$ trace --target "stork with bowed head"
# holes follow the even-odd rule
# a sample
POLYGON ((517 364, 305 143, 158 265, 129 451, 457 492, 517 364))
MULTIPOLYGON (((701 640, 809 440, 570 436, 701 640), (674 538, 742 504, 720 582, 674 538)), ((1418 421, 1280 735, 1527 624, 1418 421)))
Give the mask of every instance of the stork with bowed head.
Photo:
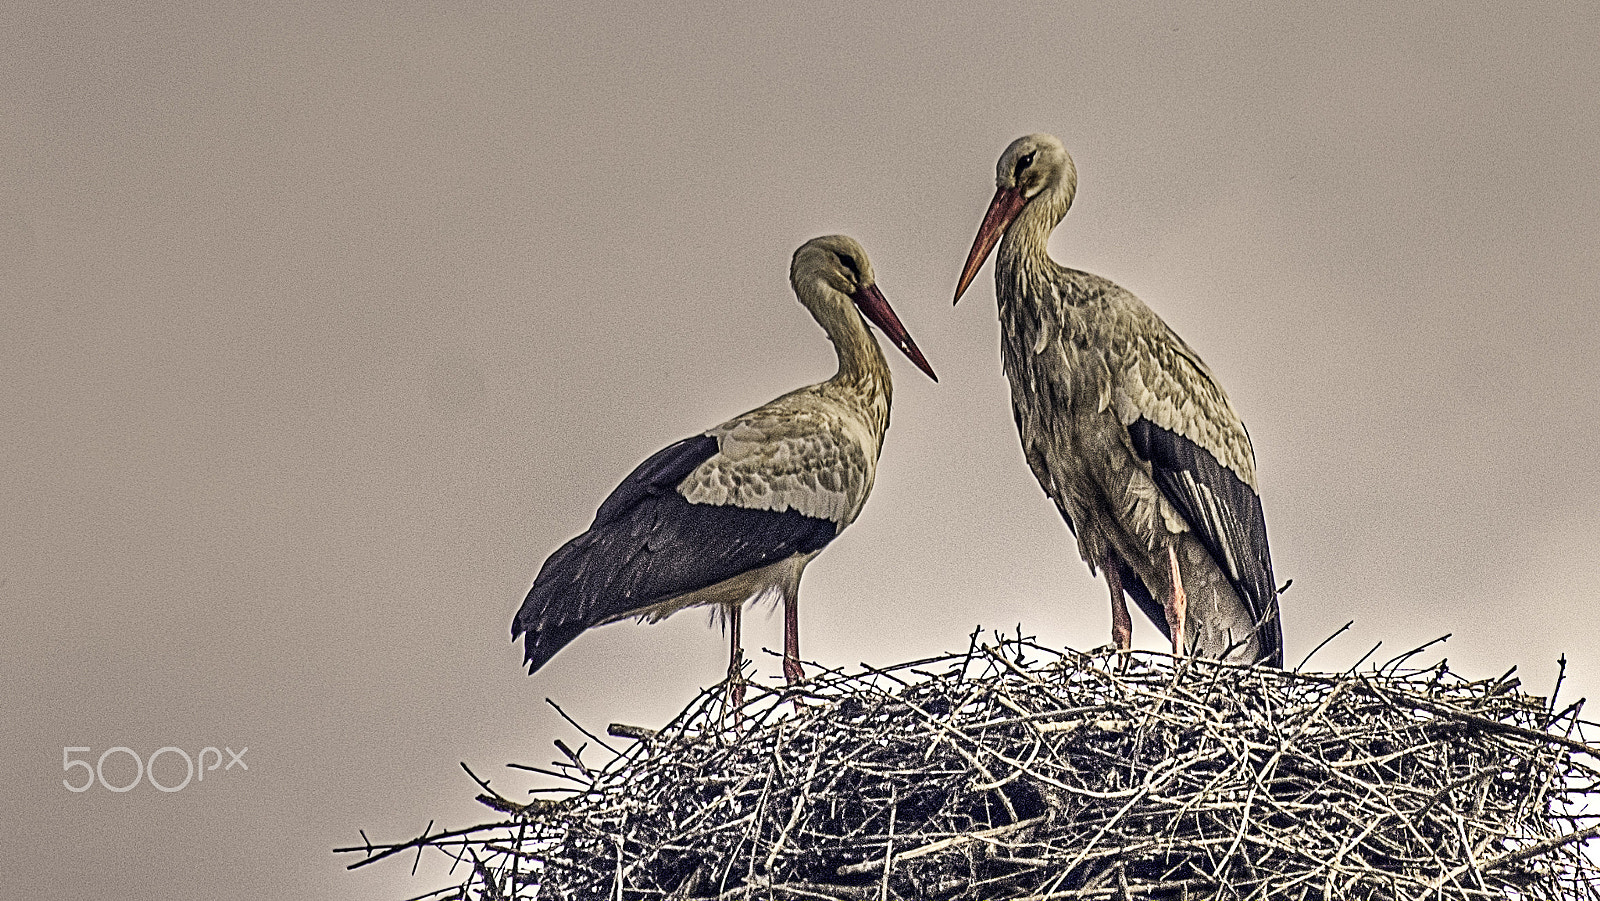
POLYGON ((525 657, 531 675, 586 629, 631 617, 654 622, 687 607, 708 605, 725 616, 730 637, 730 697, 735 707, 743 702, 740 620, 743 605, 752 600, 783 602, 785 630, 783 669, 790 685, 803 680, 798 641, 798 588, 805 566, 859 515, 871 490, 890 412, 892 387, 889 365, 866 323, 875 324, 920 370, 937 378, 880 290, 864 249, 853 238, 835 235, 810 239, 794 253, 790 275, 792 288, 835 345, 839 370, 830 380, 800 388, 698 435, 673 443, 642 462, 602 503, 590 528, 555 551, 545 562, 512 624, 513 640, 525 635, 525 657))
POLYGON ((1047 254, 1047 240, 1072 205, 1077 184, 1075 164, 1058 139, 1043 133, 1017 139, 997 162, 997 188, 955 289, 959 299, 998 243, 995 271, 1003 368, 1010 384, 1015 421, 1029 466, 1075 535, 1083 560, 1103 573, 1111 595, 1113 643, 1125 651, 1131 644, 1131 621, 1124 598, 1125 591, 1170 640, 1175 654, 1282 665, 1282 631, 1251 441, 1237 412, 1206 364, 1164 321, 1134 295, 1105 278, 1060 266, 1047 254))

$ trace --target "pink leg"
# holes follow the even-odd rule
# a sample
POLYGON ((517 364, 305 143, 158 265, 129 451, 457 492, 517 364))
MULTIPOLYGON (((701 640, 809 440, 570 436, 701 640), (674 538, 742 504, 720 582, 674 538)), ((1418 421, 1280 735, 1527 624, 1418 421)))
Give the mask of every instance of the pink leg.
POLYGON ((1169 545, 1168 552, 1173 589, 1170 600, 1165 611, 1171 633, 1174 654, 1182 656, 1185 652, 1185 621, 1187 601, 1175 548, 1169 545))
POLYGON ((788 685, 794 685, 804 680, 804 673, 799 660, 797 592, 786 594, 784 602, 785 610, 785 649, 783 663, 783 667, 788 685))
POLYGON ((1131 649, 1131 618, 1128 610, 1120 577, 1119 561, 1114 552, 1108 551, 1102 566, 1105 578, 1110 591, 1111 605, 1111 628, 1113 643, 1118 650, 1126 651, 1131 649))
POLYGON ((743 706, 745 698, 745 683, 742 670, 742 645, 741 632, 742 604, 735 604, 730 607, 728 626, 731 637, 730 661, 728 673, 729 697, 729 706, 736 709, 743 706))

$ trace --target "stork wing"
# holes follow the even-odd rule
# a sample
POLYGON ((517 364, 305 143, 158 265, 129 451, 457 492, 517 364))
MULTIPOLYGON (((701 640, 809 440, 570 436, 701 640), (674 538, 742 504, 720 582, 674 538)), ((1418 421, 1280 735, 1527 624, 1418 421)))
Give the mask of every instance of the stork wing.
POLYGON ((1164 340, 1150 342, 1125 358, 1130 360, 1118 399, 1119 413, 1136 454, 1150 463, 1155 483, 1193 529, 1249 608, 1271 665, 1282 666, 1282 638, 1279 609, 1261 501, 1254 484, 1254 459, 1247 432, 1226 396, 1197 354, 1157 318, 1164 340))
POLYGON ((705 588, 752 569, 825 546, 838 532, 836 523, 792 511, 777 512, 723 504, 691 503, 677 488, 690 473, 718 455, 719 441, 714 435, 699 435, 670 445, 644 461, 603 501, 589 530, 566 543, 546 560, 513 623, 513 640, 526 632, 526 660, 532 673, 587 628, 643 610, 668 599, 705 588))
POLYGON ((839 531, 855 519, 871 489, 877 442, 857 419, 832 410, 803 389, 736 418, 709 432, 720 441, 720 452, 694 469, 678 488, 685 497, 695 502, 777 512, 794 511, 807 517, 832 521, 839 531))

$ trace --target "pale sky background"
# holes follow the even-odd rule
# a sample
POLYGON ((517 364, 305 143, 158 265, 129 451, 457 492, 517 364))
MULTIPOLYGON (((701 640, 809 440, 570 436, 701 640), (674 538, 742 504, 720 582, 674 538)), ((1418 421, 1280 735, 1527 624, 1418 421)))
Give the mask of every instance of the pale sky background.
MULTIPOLYGON (((26 0, 0 8, 0 694, 2 893, 27 898, 405 899, 444 883, 399 861, 347 874, 331 847, 489 818, 457 764, 464 760, 512 794, 526 783, 502 763, 549 761, 552 737, 574 737, 543 701, 552 696, 583 722, 659 724, 722 673, 723 639, 695 612, 654 627, 619 624, 585 635, 530 679, 508 623, 545 555, 586 527, 604 494, 655 449, 833 371, 831 349, 786 285, 789 256, 808 237, 842 231, 863 241, 889 298, 941 377, 935 386, 895 353, 896 403, 876 490, 860 520, 809 568, 802 594, 803 653, 831 664, 885 663, 963 646, 972 627, 1023 628, 1052 644, 1093 647, 1108 638, 1107 601, 1023 462, 1009 412, 989 270, 954 311, 950 295, 1009 140, 1041 129, 1061 136, 1081 170, 1079 201, 1051 245, 1058 260, 1114 279, 1146 300, 1207 358, 1252 429, 1278 576, 1292 662, 1350 618, 1357 624, 1319 659, 1342 668, 1380 639, 1394 653, 1449 631, 1451 664, 1480 677, 1517 665, 1541 694, 1565 652, 1577 694, 1599 690, 1600 325, 1600 4, 1572 3, 1263 4, 1037 3, 438 4, 220 3, 140 5, 26 0), (248 746, 247 764, 174 793, 64 789, 61 748, 248 746)), ((780 621, 751 617, 750 647, 779 645, 780 621)), ((1156 628, 1136 619, 1136 642, 1158 648, 1156 628)))

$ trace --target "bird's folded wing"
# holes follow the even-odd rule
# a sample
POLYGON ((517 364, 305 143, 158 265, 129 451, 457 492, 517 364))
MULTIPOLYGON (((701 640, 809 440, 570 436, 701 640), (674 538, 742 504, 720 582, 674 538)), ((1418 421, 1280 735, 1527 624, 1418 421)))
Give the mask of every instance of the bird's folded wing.
POLYGON ((547 559, 514 621, 513 637, 527 632, 527 660, 534 670, 584 629, 646 609, 665 600, 717 584, 729 578, 796 554, 820 550, 838 533, 834 522, 808 517, 794 511, 778 512, 734 505, 690 502, 677 488, 687 475, 718 455, 718 438, 703 434, 673 444, 645 460, 603 502, 590 529, 565 544, 547 559))
POLYGON ((1253 451, 1241 420, 1198 356, 1162 323, 1161 330, 1168 340, 1138 342, 1119 358, 1124 362, 1114 399, 1136 454, 1150 463, 1155 483, 1211 552, 1249 608, 1263 642, 1277 665, 1281 665, 1281 629, 1262 504, 1255 483, 1253 451))
POLYGON ((854 520, 869 493, 874 469, 865 449, 871 437, 849 417, 836 415, 821 408, 791 411, 752 411, 711 431, 720 443, 720 451, 696 467, 680 485, 681 494, 692 502, 782 513, 792 511, 809 518, 831 521, 840 530, 854 520))

